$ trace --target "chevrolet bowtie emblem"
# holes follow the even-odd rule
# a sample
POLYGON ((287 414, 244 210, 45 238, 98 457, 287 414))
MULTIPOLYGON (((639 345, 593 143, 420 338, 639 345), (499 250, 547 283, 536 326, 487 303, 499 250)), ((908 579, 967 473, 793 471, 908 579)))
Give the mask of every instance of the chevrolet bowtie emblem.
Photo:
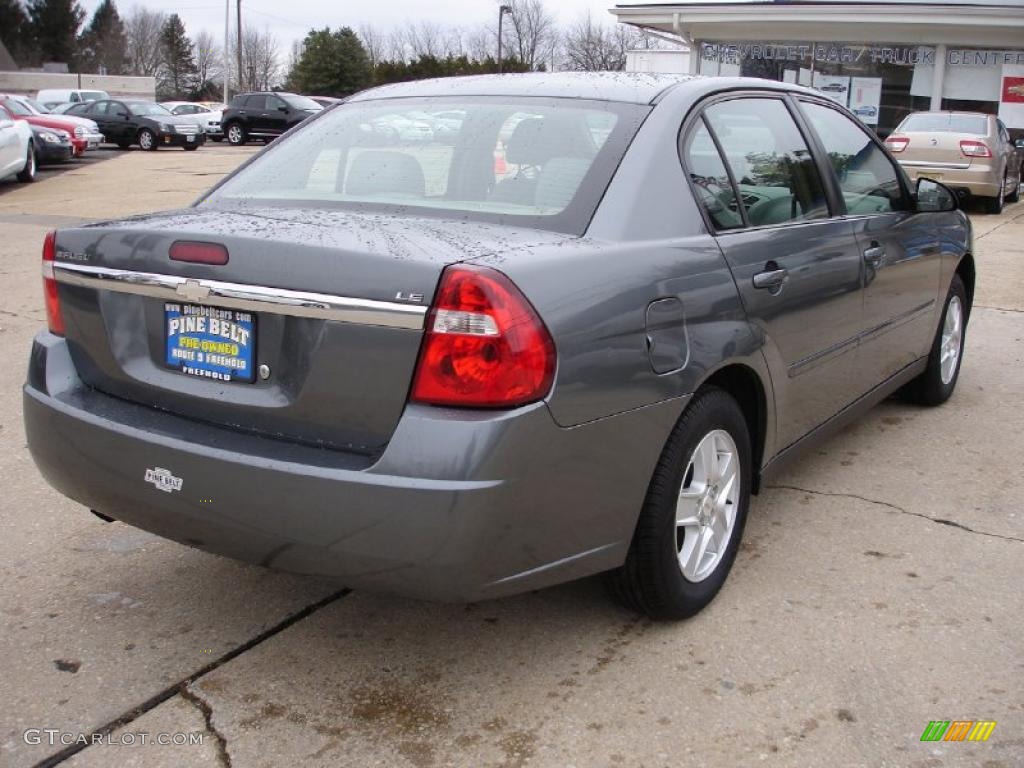
POLYGON ((208 297, 211 292, 209 287, 202 285, 199 281, 190 279, 178 285, 175 290, 176 294, 189 301, 196 302, 208 297))

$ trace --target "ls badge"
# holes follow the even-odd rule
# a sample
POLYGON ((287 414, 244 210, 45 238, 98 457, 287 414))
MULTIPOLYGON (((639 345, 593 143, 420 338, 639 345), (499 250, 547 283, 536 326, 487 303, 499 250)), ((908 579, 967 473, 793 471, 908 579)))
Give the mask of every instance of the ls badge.
POLYGON ((146 469, 144 478, 145 482, 153 484, 159 490, 168 493, 181 491, 184 481, 165 468, 156 467, 151 469, 146 469))

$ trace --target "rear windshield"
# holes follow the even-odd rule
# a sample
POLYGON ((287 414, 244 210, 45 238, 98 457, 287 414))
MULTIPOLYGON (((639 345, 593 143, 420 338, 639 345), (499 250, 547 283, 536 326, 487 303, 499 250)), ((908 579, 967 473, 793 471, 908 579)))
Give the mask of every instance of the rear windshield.
POLYGON ((80 96, 83 101, 87 101, 104 100, 109 98, 106 92, 100 91, 79 91, 80 96))
POLYGON ((393 211, 510 223, 582 234, 630 139, 649 110, 645 106, 563 99, 467 97, 460 99, 401 99, 347 103, 314 119, 229 179, 207 199, 211 205, 253 205, 280 204, 393 211))
POLYGON ((988 120, 985 116, 962 115, 943 113, 917 113, 907 117, 897 129, 901 132, 939 132, 962 133, 984 135, 988 134, 988 120))

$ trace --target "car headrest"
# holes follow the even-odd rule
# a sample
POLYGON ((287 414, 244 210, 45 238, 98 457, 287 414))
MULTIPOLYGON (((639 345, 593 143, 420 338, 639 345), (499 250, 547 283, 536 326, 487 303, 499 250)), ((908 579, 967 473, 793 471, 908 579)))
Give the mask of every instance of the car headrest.
POLYGON ((398 195, 421 198, 425 196, 425 178, 419 162, 412 156, 401 152, 385 150, 361 151, 353 161, 347 175, 345 190, 347 194, 357 196, 398 194, 398 195))
POLYGON ((580 156, 579 148, 573 146, 571 126, 564 121, 559 121, 549 118, 526 118, 517 124, 506 144, 505 151, 505 158, 508 163, 519 165, 542 166, 553 157, 565 157, 580 156))

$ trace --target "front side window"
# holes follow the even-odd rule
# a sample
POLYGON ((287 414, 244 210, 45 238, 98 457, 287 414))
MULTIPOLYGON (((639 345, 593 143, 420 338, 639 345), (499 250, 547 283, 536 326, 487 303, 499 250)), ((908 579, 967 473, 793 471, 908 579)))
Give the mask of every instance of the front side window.
POLYGON ((430 213, 582 233, 631 138, 649 108, 632 105, 564 99, 503 99, 465 97, 458 99, 396 99, 348 102, 310 123, 229 180, 209 198, 211 204, 280 204, 330 208, 365 208, 430 213))
POLYGON ((701 120, 687 138, 684 148, 685 164, 699 203, 705 210, 715 227, 720 230, 743 227, 743 221, 728 173, 716 146, 703 120, 701 120))
POLYGON ((802 108, 823 146, 838 179, 842 195, 849 214, 869 214, 903 209, 903 195, 897 170, 875 141, 855 122, 835 109, 810 102, 802 102, 802 108))
POLYGON ((152 103, 139 102, 129 104, 129 108, 132 114, 138 116, 165 116, 171 114, 168 110, 158 104, 152 103))
POLYGON ((285 101, 275 96, 266 96, 266 109, 271 111, 286 107, 285 101))
POLYGON ((775 98, 739 98, 713 104, 705 110, 705 117, 718 140, 737 185, 749 226, 760 226, 827 218, 829 211, 824 189, 811 152, 783 101, 775 98))
POLYGON ((282 98, 288 105, 295 109, 307 111, 322 111, 322 106, 315 101, 307 97, 294 94, 285 94, 282 98))

